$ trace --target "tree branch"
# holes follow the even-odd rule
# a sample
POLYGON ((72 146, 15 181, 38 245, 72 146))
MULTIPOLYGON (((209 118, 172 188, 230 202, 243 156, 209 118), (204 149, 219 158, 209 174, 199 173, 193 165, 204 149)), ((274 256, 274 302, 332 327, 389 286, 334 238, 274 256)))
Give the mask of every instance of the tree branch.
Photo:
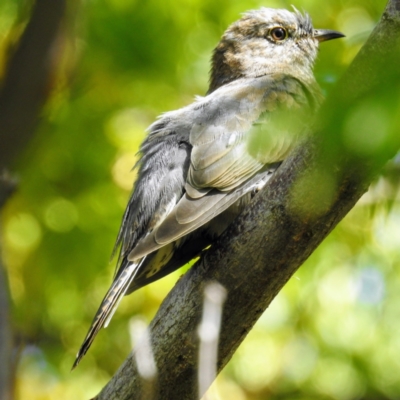
MULTIPOLYGON (((389 1, 380 22, 365 45, 318 114, 314 137, 298 149, 278 170, 267 185, 223 235, 174 287, 162 304, 149 328, 158 372, 157 386, 153 399, 166 400, 173 399, 192 400, 200 397, 197 387, 198 344, 196 331, 201 317, 204 286, 208 281, 217 281, 224 286, 228 294, 224 309, 218 357, 218 372, 224 367, 254 324, 286 282, 353 206, 367 189, 372 179, 400 146, 396 116, 400 102, 390 93, 398 93, 400 78, 400 1, 389 1), (387 139, 390 144, 367 156, 345 150, 344 139, 345 123, 357 106, 376 97, 389 113, 391 128, 387 139), (335 189, 329 197, 323 178, 327 174, 335 189), (392 89, 387 92, 388 84, 392 89)), ((95 399, 102 400, 130 400, 143 398, 143 382, 138 374, 133 355, 130 355, 111 380, 95 399)))

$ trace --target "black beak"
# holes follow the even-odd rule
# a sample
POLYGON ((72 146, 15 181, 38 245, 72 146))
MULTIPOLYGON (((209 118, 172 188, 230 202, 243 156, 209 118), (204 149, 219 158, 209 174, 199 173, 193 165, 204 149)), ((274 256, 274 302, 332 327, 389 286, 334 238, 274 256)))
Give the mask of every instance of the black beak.
POLYGON ((314 38, 321 42, 338 38, 345 37, 345 35, 340 32, 333 30, 320 29, 316 29, 315 31, 314 29, 314 38))

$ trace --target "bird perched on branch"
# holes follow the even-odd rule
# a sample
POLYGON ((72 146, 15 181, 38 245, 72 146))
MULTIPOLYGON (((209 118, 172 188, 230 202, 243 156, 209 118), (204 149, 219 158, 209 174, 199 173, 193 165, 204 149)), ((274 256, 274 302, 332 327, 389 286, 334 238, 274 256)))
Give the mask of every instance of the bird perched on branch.
POLYGON ((140 148, 140 159, 137 165, 138 177, 125 212, 116 244, 120 251, 117 273, 111 286, 100 306, 88 333, 77 355, 74 368, 89 348, 100 328, 107 325, 123 296, 162 277, 180 267, 199 254, 219 236, 242 210, 252 197, 268 180, 298 141, 312 115, 323 97, 313 75, 313 66, 320 42, 345 36, 337 31, 313 29, 309 15, 278 9, 261 8, 244 14, 242 18, 229 27, 215 49, 213 55, 209 90, 205 97, 198 98, 187 107, 164 114, 149 127, 147 136, 140 148))

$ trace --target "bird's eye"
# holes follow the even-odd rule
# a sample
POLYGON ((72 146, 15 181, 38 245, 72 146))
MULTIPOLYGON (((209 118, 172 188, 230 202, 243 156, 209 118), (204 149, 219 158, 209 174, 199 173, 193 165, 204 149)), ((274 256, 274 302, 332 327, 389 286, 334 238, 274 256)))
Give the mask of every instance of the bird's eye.
POLYGON ((270 30, 270 34, 273 40, 274 39, 276 41, 281 41, 285 40, 288 36, 288 33, 286 29, 282 27, 275 27, 270 30))

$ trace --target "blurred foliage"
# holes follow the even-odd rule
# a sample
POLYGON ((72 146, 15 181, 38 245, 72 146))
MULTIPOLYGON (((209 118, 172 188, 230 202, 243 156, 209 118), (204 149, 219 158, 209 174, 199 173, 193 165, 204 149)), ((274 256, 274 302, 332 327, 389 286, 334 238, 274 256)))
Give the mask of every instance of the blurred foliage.
MULTIPOLYGON (((57 53, 58 61, 52 83, 51 94, 36 136, 13 170, 20 176, 20 189, 3 212, 5 254, 13 305, 13 321, 21 352, 17 376, 17 399, 31 400, 88 398, 96 394, 123 361, 131 348, 127 321, 134 315, 150 321, 161 302, 183 271, 179 271, 125 298, 108 329, 102 331, 79 368, 69 373, 75 354, 112 277, 114 266, 107 264, 135 175, 131 168, 135 162, 135 153, 148 125, 162 112, 178 108, 191 102, 195 94, 206 92, 210 55, 224 29, 244 11, 262 6, 290 8, 291 4, 310 13, 316 27, 337 29, 346 33, 347 39, 323 44, 315 72, 325 92, 329 90, 365 41, 384 8, 385 0, 318 1, 314 0, 268 1, 150 0, 146 2, 131 0, 72 1, 57 53)), ((400 275, 400 203, 392 199, 390 213, 375 205, 387 199, 387 182, 380 182, 373 192, 364 198, 294 276, 264 314, 215 383, 211 392, 214 398, 237 400, 292 399, 400 399, 400 275)), ((0 76, 4 74, 5 63, 29 17, 29 1, 3 0, 0 4, 0 76)))

